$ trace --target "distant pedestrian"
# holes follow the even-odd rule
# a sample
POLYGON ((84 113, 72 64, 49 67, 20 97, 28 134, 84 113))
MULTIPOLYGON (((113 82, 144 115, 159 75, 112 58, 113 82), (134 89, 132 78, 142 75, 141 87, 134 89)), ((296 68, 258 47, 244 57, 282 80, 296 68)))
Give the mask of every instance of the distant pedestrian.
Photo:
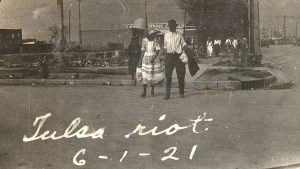
POLYGON ((240 47, 243 53, 245 53, 247 51, 248 47, 248 41, 246 37, 244 36, 245 37, 241 38, 240 43, 240 47))
POLYGON ((239 56, 238 57, 239 48, 238 50, 239 46, 239 43, 237 37, 234 37, 233 41, 232 42, 232 46, 234 54, 234 61, 238 61, 237 60, 239 56))
POLYGON ((206 46, 207 44, 207 54, 210 58, 212 56, 213 50, 213 42, 211 38, 209 36, 208 38, 206 46))
POLYGON ((179 85, 179 89, 180 97, 184 99, 184 94, 185 76, 186 70, 185 63, 182 62, 180 58, 181 55, 184 51, 187 44, 186 43, 182 34, 176 31, 177 27, 177 24, 175 20, 170 20, 168 23, 169 28, 170 32, 167 32, 164 36, 164 49, 165 47, 167 53, 166 58, 165 64, 166 74, 166 93, 164 99, 167 100, 170 98, 171 84, 172 80, 172 76, 174 68, 176 68, 176 71, 179 85))
POLYGON ((47 57, 48 56, 44 56, 43 58, 39 60, 39 70, 41 77, 45 79, 49 77, 49 70, 48 65, 49 67, 48 63, 49 65, 47 57))
POLYGON ((230 38, 227 38, 225 42, 225 47, 226 45, 227 52, 230 52, 232 43, 230 38))
POLYGON ((213 50, 214 50, 216 58, 217 57, 219 57, 219 55, 221 44, 221 40, 219 39, 215 39, 214 42, 214 46, 213 50))
POLYGON ((143 40, 141 49, 142 53, 142 57, 140 61, 142 66, 141 67, 142 74, 143 90, 141 97, 146 97, 146 92, 148 83, 152 88, 151 92, 151 96, 154 97, 155 95, 154 91, 155 85, 161 81, 165 78, 165 71, 164 67, 161 62, 161 60, 158 55, 159 55, 161 49, 159 43, 154 36, 159 32, 153 29, 148 30, 148 36, 145 38, 143 40))
POLYGON ((248 49, 248 41, 246 37, 244 35, 242 39, 241 37, 240 43, 239 47, 240 45, 240 47, 242 62, 243 63, 247 62, 246 61, 246 57, 248 56, 246 56, 248 49))

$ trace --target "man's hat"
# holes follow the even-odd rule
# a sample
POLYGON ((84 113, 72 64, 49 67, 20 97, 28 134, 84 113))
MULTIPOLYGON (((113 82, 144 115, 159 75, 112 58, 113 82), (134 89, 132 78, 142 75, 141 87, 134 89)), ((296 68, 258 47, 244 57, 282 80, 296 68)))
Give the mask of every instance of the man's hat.
POLYGON ((168 27, 173 26, 178 26, 178 25, 175 20, 169 20, 168 23, 168 27))

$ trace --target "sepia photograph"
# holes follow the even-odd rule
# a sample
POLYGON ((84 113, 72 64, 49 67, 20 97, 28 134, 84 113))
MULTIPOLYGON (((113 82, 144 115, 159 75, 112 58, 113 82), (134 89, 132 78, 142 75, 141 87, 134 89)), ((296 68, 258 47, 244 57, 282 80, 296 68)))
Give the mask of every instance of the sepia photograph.
POLYGON ((300 0, 0 0, 0 169, 300 169, 300 97, 299 76, 300 70, 300 43, 298 23, 300 19, 300 0))

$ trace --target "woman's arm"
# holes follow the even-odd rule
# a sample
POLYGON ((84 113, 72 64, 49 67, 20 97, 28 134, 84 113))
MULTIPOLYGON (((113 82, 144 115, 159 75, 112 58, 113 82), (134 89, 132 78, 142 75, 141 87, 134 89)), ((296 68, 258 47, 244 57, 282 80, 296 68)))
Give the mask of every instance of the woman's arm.
POLYGON ((158 55, 159 55, 161 48, 160 50, 160 45, 159 44, 155 39, 154 45, 155 43, 155 52, 156 52, 154 57, 152 58, 151 62, 154 62, 158 55))
POLYGON ((160 50, 156 50, 156 54, 155 55, 152 59, 151 62, 154 62, 157 57, 159 54, 160 50))

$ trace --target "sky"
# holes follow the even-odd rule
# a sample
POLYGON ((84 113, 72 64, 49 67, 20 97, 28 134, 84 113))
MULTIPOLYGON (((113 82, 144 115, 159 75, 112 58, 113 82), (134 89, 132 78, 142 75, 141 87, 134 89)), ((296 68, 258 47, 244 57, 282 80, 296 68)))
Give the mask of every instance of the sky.
MULTIPOLYGON (((49 34, 48 27, 58 23, 58 13, 56 0, 3 0, 0 4, 0 28, 23 28, 23 38, 36 38, 40 40, 49 40, 49 34)), ((129 23, 133 23, 135 19, 144 16, 144 0, 82 0, 81 6, 82 30, 116 29, 118 25, 129 23)), ((300 16, 300 0, 260 0, 260 23, 262 28, 270 29, 272 27, 282 28, 284 15, 289 16, 300 16)), ((175 19, 182 22, 185 13, 179 8, 174 0, 148 0, 148 18, 149 22, 166 22, 170 19, 175 19)), ((73 40, 78 40, 78 2, 75 0, 64 0, 65 18, 65 24, 68 25, 68 17, 69 9, 71 12, 71 36, 73 40)), ((295 22, 300 19, 291 18, 287 18, 287 29, 291 32, 295 32, 295 22)))

